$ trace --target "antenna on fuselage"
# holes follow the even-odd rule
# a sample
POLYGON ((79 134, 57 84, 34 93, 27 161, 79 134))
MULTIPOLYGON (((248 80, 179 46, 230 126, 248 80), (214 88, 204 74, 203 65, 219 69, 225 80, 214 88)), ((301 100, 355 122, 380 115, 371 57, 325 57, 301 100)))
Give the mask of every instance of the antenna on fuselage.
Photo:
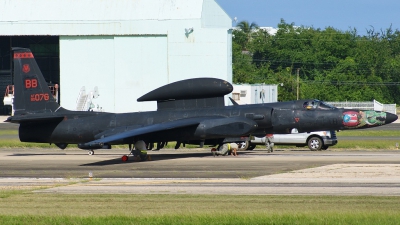
POLYGON ((237 102, 230 97, 229 98, 233 105, 239 105, 237 102))

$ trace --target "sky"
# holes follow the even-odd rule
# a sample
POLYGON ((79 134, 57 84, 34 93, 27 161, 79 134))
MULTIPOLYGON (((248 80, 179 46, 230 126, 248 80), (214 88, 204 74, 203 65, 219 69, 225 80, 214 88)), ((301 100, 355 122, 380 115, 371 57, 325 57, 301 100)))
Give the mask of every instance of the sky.
POLYGON ((380 29, 385 30, 391 26, 393 30, 400 29, 400 0, 304 0, 215 0, 234 21, 235 16, 238 22, 245 20, 250 23, 255 22, 261 27, 276 27, 282 18, 287 23, 293 23, 297 26, 304 26, 324 29, 329 26, 342 31, 346 31, 351 29, 356 28, 359 35, 365 35, 367 30, 373 27, 376 32, 380 32, 380 29))

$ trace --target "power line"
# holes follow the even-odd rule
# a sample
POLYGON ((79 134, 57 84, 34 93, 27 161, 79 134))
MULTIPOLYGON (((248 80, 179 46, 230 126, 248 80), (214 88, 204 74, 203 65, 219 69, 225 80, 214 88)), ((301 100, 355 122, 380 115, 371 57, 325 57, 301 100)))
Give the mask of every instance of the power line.
POLYGON ((321 81, 303 80, 302 83, 315 84, 322 84, 341 85, 361 85, 378 86, 396 86, 400 85, 400 82, 371 82, 353 81, 321 81))
MULTIPOLYGON (((341 63, 327 62, 319 62, 321 63, 313 62, 302 62, 296 61, 278 60, 274 60, 252 59, 235 59, 234 58, 233 63, 248 62, 261 62, 275 64, 301 64, 307 66, 312 66, 314 65, 319 67, 324 66, 332 67, 336 66, 341 63)), ((331 71, 338 70, 338 72, 344 72, 348 71, 359 72, 365 72, 365 73, 373 71, 376 73, 387 73, 389 72, 393 74, 397 74, 400 73, 400 68, 381 68, 361 69, 357 68, 351 69, 339 69, 341 70, 334 68, 312 68, 302 67, 303 71, 319 70, 320 71, 331 71)), ((360 67, 366 67, 370 64, 359 63, 355 63, 355 66, 360 67)), ((273 66, 271 65, 270 69, 275 69, 279 67, 280 66, 286 66, 284 65, 273 66)))

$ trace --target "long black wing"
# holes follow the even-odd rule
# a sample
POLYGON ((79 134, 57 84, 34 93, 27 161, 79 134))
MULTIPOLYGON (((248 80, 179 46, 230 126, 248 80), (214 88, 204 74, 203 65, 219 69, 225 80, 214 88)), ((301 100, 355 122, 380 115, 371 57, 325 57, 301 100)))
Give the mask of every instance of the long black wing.
POLYGON ((151 125, 130 130, 129 130, 109 136, 103 138, 97 139, 93 141, 82 144, 78 147, 83 148, 90 148, 96 146, 101 146, 105 143, 109 143, 127 138, 145 134, 161 131, 184 127, 197 125, 201 122, 210 118, 189 118, 187 119, 178 120, 174 121, 171 121, 163 123, 151 125))

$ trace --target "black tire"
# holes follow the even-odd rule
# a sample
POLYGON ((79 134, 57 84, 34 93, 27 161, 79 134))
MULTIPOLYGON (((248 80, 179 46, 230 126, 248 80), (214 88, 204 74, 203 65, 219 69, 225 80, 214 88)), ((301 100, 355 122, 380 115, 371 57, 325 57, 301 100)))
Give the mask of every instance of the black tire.
POLYGON ((324 147, 323 145, 321 149, 323 150, 327 150, 329 146, 324 145, 324 147))
POLYGON ((308 140, 308 146, 311 151, 317 151, 321 150, 321 149, 323 145, 322 139, 318 137, 313 137, 308 140))
POLYGON ((257 146, 255 145, 250 144, 248 148, 246 149, 249 150, 255 150, 253 149, 257 146))

